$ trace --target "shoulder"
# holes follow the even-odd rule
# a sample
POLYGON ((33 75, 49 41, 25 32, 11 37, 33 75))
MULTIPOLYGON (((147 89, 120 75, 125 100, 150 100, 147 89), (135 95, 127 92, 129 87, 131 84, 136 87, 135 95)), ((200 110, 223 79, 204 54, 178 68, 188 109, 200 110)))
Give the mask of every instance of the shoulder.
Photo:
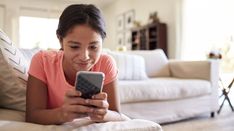
POLYGON ((44 51, 40 51, 33 56, 33 59, 36 60, 42 61, 53 62, 51 63, 59 61, 62 57, 63 56, 63 52, 61 51, 48 51, 42 50, 44 51))
POLYGON ((115 61, 113 57, 107 54, 103 53, 102 55, 101 53, 100 59, 101 63, 114 63, 115 61))
POLYGON ((103 72, 105 75, 104 85, 105 85, 113 81, 117 78, 117 71, 118 73, 116 63, 113 57, 107 54, 102 54, 100 57, 100 59, 96 67, 97 71, 103 72))
POLYGON ((93 68, 93 71, 98 71, 105 72, 107 71, 108 73, 108 70, 116 67, 116 63, 113 57, 107 54, 101 54, 101 55, 98 61, 93 68))

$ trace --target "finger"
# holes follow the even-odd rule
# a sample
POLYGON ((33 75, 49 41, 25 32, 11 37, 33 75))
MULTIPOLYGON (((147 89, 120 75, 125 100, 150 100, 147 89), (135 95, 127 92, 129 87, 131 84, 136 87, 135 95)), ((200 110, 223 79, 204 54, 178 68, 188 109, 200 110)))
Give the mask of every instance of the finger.
POLYGON ((98 115, 105 115, 107 113, 107 109, 102 109, 98 108, 100 109, 94 109, 93 114, 98 115))
POLYGON ((108 95, 106 94, 108 93, 102 92, 100 93, 99 93, 95 95, 92 96, 92 100, 93 99, 106 100, 108 95))
POLYGON ((85 99, 84 99, 80 97, 69 97, 68 99, 67 97, 66 103, 70 105, 88 105, 85 99))
POLYGON ((77 118, 86 117, 88 116, 87 112, 86 114, 82 113, 72 113, 72 112, 66 115, 68 116, 64 116, 67 118, 65 118, 66 120, 64 121, 69 122, 70 122, 77 118))
POLYGON ((79 113, 90 113, 94 111, 94 109, 90 107, 82 105, 71 105, 68 110, 72 112, 79 113))
POLYGON ((65 96, 68 97, 76 97, 81 96, 81 92, 79 91, 74 90, 76 89, 70 89, 66 91, 65 96))
POLYGON ((91 120, 98 121, 104 120, 104 115, 98 115, 92 114, 88 114, 91 119, 91 120))
POLYGON ((109 107, 109 103, 105 100, 100 100, 88 99, 90 100, 86 100, 87 104, 91 105, 102 108, 108 108, 109 107))

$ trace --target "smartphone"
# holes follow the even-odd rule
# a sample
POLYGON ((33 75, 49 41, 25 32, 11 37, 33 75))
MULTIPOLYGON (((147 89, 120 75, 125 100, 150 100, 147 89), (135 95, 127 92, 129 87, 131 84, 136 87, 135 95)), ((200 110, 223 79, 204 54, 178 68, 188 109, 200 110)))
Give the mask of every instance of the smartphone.
POLYGON ((78 73, 77 71, 76 77, 75 88, 82 93, 81 97, 85 99, 89 99, 94 95, 100 93, 102 90, 104 77, 105 77, 104 73, 100 72, 81 71, 79 71, 78 73))

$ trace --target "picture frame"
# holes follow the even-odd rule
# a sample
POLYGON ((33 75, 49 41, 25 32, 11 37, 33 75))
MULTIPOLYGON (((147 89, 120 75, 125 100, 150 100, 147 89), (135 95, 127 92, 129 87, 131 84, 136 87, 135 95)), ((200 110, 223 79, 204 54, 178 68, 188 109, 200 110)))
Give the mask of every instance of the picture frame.
POLYGON ((119 46, 123 46, 125 41, 124 40, 124 32, 119 32, 117 35, 117 43, 119 46))
POLYGON ((131 35, 131 31, 126 31, 124 37, 124 45, 126 46, 127 50, 131 50, 131 44, 132 40, 131 35))
POLYGON ((124 20, 124 16, 125 15, 121 14, 117 16, 117 32, 119 32, 124 30, 124 22, 125 24, 124 20))
POLYGON ((124 14, 125 20, 124 19, 126 29, 129 29, 133 27, 133 23, 135 19, 135 11, 134 10, 130 10, 128 11, 124 14))
POLYGON ((123 49, 123 46, 125 50, 131 50, 132 46, 131 31, 131 28, 135 27, 134 26, 135 15, 135 11, 132 9, 130 10, 129 10, 121 14, 117 15, 117 26, 116 30, 117 29, 116 35, 117 41, 116 39, 117 48, 122 47, 123 49))

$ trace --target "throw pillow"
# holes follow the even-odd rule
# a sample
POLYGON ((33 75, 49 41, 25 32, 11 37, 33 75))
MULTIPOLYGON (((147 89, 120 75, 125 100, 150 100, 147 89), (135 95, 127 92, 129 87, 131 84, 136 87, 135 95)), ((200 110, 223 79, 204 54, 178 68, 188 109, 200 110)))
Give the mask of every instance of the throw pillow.
POLYGON ((117 52, 109 52, 109 53, 115 60, 117 64, 118 70, 118 79, 123 80, 141 80, 148 79, 148 78, 145 71, 145 62, 143 57, 142 56, 134 55, 130 55, 117 52))
POLYGON ((17 110, 24 111, 25 111, 26 101, 26 83, 24 84, 20 83, 18 78, 14 73, 12 69, 5 60, 4 60, 2 51, 0 49, 0 66, 1 64, 0 71, 0 89, 1 87, 0 94, 0 107, 17 110))
POLYGON ((4 32, 0 29, 0 49, 2 53, 4 58, 7 62, 9 64, 10 64, 14 71, 14 72, 18 77, 27 81, 28 76, 27 71, 28 73, 28 66, 29 66, 23 55, 19 50, 12 42, 4 32))
POLYGON ((170 72, 169 68, 168 59, 166 55, 165 54, 162 49, 157 49, 153 50, 143 50, 133 51, 125 52, 129 54, 139 55, 143 57, 144 57, 146 68, 146 70, 147 76, 152 77, 168 77, 170 76, 170 72))
POLYGON ((31 60, 34 54, 35 54, 41 50, 42 49, 37 48, 29 49, 23 49, 19 48, 19 50, 23 55, 24 59, 26 60, 26 64, 28 65, 26 67, 27 71, 30 65, 31 61, 31 60))
POLYGON ((26 101, 26 83, 28 76, 27 72, 29 64, 26 60, 23 55, 20 51, 12 42, 6 34, 0 29, 0 66, 1 64, 0 73, 0 85, 1 89, 0 94, 0 107, 1 107, 18 110, 23 111, 25 111, 26 101))

